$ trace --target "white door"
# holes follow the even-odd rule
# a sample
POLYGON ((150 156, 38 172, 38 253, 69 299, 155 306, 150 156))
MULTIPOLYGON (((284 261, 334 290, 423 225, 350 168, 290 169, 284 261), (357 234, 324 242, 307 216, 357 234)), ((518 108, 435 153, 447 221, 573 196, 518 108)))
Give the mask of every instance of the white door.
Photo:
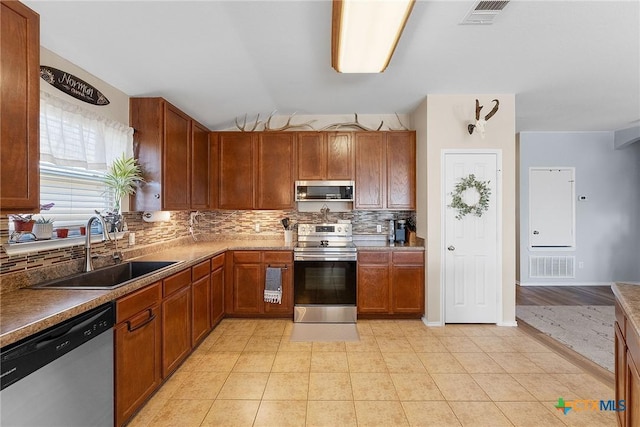
MULTIPOLYGON (((445 323, 496 323, 498 316, 498 293, 501 274, 498 270, 498 201, 500 197, 498 179, 499 160, 497 151, 485 153, 444 153, 444 189, 446 196, 444 238, 444 253, 445 323), (479 217, 472 214, 466 214, 460 219, 455 218, 460 212, 451 206, 455 186, 464 178, 468 178, 472 173, 477 181, 484 182, 490 191, 488 198, 488 209, 479 217)), ((480 192, 475 189, 471 188, 462 192, 462 201, 472 207, 478 203, 480 192)))

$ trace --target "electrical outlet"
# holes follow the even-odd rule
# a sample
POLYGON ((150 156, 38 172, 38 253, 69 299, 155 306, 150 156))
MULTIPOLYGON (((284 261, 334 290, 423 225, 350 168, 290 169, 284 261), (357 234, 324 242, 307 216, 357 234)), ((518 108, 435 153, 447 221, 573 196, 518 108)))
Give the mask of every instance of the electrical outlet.
POLYGON ((382 227, 381 225, 377 225, 376 227, 376 231, 379 233, 383 232, 382 231, 382 227))
POLYGON ((134 232, 130 232, 128 236, 128 245, 130 246, 134 246, 136 241, 136 237, 134 232))
POLYGON ((259 223, 255 223, 254 226, 254 231, 257 233, 259 233, 261 229, 261 224, 259 223))
POLYGON ((584 267, 584 263, 583 261, 579 261, 578 263, 578 267, 579 269, 583 269, 584 267))

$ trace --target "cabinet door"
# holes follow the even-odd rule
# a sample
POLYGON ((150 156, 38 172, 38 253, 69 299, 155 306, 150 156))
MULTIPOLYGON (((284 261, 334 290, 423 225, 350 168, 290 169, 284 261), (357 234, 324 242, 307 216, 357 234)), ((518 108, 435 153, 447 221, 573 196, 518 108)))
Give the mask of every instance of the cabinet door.
MULTIPOLYGON (((621 331, 620 325, 616 320, 614 327, 615 334, 614 338, 615 352, 615 401, 618 402, 625 400, 626 386, 626 363, 627 365, 626 355, 627 351, 624 338, 621 331)), ((621 427, 625 426, 625 411, 618 411, 617 414, 618 422, 621 427)))
POLYGON ((321 180, 326 178, 326 169, 327 165, 326 152, 326 146, 323 132, 297 132, 297 172, 298 180, 321 180))
POLYGON ((115 425, 119 426, 124 424, 146 400, 146 398, 161 384, 161 325, 159 316, 160 306, 156 303, 148 309, 141 312, 118 324, 115 329, 115 425))
POLYGON ((357 160, 356 164, 355 195, 355 209, 380 209, 384 208, 385 200, 385 188, 386 184, 385 173, 386 171, 385 134, 381 132, 355 132, 355 155, 357 160))
POLYGON ((191 349, 191 288, 188 285, 163 300, 162 305, 162 368, 163 378, 166 378, 188 355, 191 349))
POLYGON ((257 209, 294 209, 294 159, 294 148, 295 132, 265 132, 259 134, 257 149, 257 209))
POLYGON ((391 270, 392 296, 392 313, 419 314, 423 314, 424 310, 424 269, 419 266, 399 266, 393 265, 391 270))
POLYGON ((263 277, 262 264, 257 263, 253 264, 234 264, 233 269, 233 314, 261 314, 263 310, 263 292, 262 279, 263 277))
POLYGON ((219 209, 252 209, 254 205, 254 179, 253 138, 250 133, 238 132, 224 132, 218 134, 219 154, 219 209))
POLYGON ((324 179, 333 180, 353 180, 353 170, 354 158, 353 145, 351 135, 353 134, 346 132, 338 133, 326 133, 326 175, 324 179))
POLYGON ((193 282, 191 286, 192 312, 192 346, 195 346, 200 340, 204 338, 209 331, 211 323, 210 314, 211 303, 210 290, 210 278, 207 271, 207 275, 193 282))
MULTIPOLYGON (((281 304, 275 304, 264 302, 264 310, 265 314, 281 315, 288 316, 293 314, 293 254, 289 251, 263 251, 263 277, 266 277, 266 269, 269 267, 281 268, 282 278, 282 293, 281 304)), ((262 287, 264 290, 264 281, 262 287)))
MULTIPOLYGON (((625 404, 626 426, 634 427, 640 425, 640 374, 638 370, 637 365, 630 351, 627 352, 626 371, 626 397, 625 404)), ((630 339, 628 335, 626 339, 630 339)))
POLYGON ((415 202, 416 159, 415 132, 386 132, 387 189, 387 209, 415 210, 415 202))
POLYGON ((218 268, 211 273, 211 322, 210 326, 212 328, 220 322, 224 316, 224 268, 218 268))
POLYGON ((209 141, 210 145, 209 152, 209 192, 210 190, 209 201, 210 209, 217 209, 219 201, 219 150, 218 137, 217 133, 211 132, 209 135, 209 141))
POLYGON ((39 116, 39 68, 40 62, 39 15, 17 1, 1 2, 0 49, 2 56, 0 63, 0 74, 3 80, 0 88, 0 157, 2 164, 0 171, 0 209, 1 213, 30 212, 39 210, 39 116))
POLYGON ((209 187, 210 177, 209 163, 210 157, 210 152, 209 131, 203 126, 192 120, 191 158, 191 209, 206 209, 210 208, 210 191, 209 187))
POLYGON ((190 182, 191 178, 190 167, 191 127, 191 120, 178 109, 165 102, 165 121, 164 125, 165 137, 163 147, 163 209, 171 210, 190 209, 190 182))
POLYGON ((358 313, 376 313, 387 314, 390 310, 389 299, 390 301, 389 284, 389 269, 387 265, 374 265, 376 264, 367 265, 358 263, 358 286, 357 290, 358 294, 357 301, 357 305, 358 313))

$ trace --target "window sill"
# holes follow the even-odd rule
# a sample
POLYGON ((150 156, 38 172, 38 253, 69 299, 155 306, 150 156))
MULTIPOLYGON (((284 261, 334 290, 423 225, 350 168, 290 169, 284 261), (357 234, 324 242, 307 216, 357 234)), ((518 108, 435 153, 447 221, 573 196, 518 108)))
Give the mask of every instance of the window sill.
MULTIPOLYGON (((29 241, 14 243, 4 243, 2 246, 7 255, 11 257, 12 256, 28 254, 47 250, 58 249, 76 246, 84 245, 86 240, 86 236, 73 236, 75 237, 61 238, 54 238, 47 240, 29 241)), ((96 234, 91 236, 91 242, 94 243, 101 242, 103 239, 101 234, 96 234)), ((124 236, 126 232, 118 232, 116 236, 116 240, 121 240, 124 236)), ((110 233, 112 239, 114 233, 110 233)))

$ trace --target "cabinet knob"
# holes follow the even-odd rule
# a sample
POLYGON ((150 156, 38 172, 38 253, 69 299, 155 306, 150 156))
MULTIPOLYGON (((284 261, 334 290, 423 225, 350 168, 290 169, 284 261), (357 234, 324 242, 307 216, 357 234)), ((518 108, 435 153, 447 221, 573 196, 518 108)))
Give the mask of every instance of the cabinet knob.
POLYGON ((534 235, 539 235, 540 234, 539 231, 535 230, 533 232, 534 235))
POLYGON ((452 245, 451 245, 447 247, 447 250, 450 251, 454 251, 455 249, 456 248, 452 245))

